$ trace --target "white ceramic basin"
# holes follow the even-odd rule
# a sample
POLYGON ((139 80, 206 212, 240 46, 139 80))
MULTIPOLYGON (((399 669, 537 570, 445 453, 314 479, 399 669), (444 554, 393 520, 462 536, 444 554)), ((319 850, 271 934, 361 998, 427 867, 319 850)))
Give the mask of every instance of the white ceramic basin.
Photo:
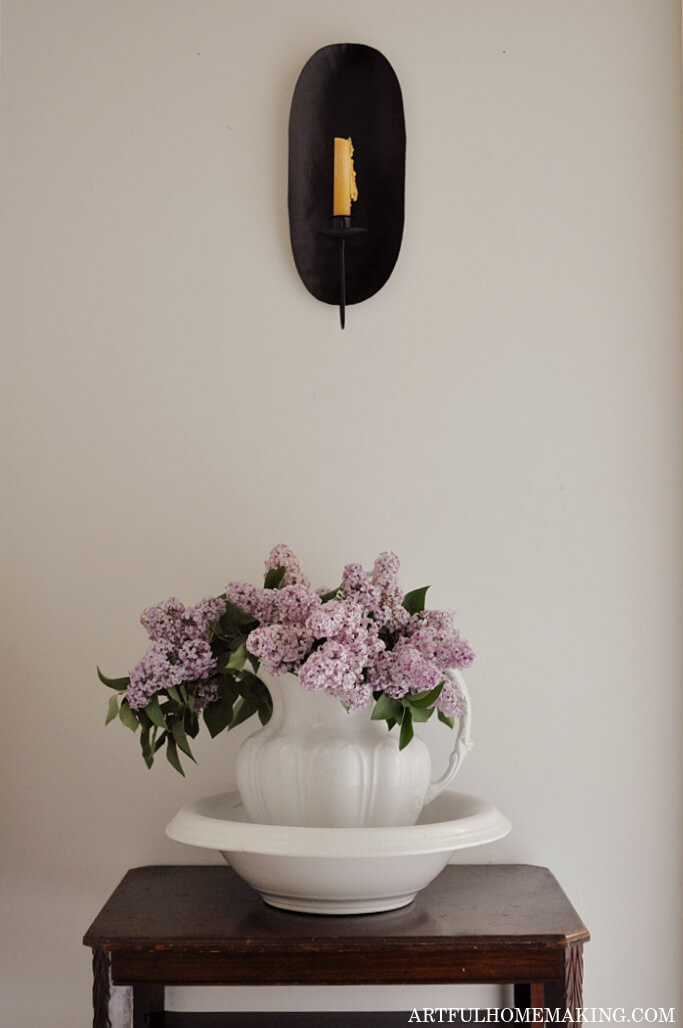
POLYGON ((183 807, 166 827, 166 834, 175 841, 220 851, 235 871, 271 905, 290 910, 322 914, 360 914, 394 909, 406 905, 441 872, 457 850, 492 842, 508 834, 511 824, 492 804, 471 795, 446 791, 424 809, 416 826, 373 828, 310 828, 256 824, 249 822, 237 791, 205 798, 183 807))

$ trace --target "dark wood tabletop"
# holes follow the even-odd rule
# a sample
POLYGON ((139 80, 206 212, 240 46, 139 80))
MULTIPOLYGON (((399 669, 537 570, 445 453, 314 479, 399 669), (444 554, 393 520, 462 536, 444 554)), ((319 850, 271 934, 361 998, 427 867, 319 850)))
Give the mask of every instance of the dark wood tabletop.
POLYGON ((408 906, 394 911, 350 916, 326 916, 295 913, 270 907, 227 866, 152 866, 129 870, 88 930, 83 940, 99 959, 106 956, 114 983, 125 985, 220 984, 357 984, 488 982, 516 984, 519 997, 538 983, 534 1002, 575 1003, 581 992, 582 946, 590 935, 549 869, 524 865, 451 865, 408 906))

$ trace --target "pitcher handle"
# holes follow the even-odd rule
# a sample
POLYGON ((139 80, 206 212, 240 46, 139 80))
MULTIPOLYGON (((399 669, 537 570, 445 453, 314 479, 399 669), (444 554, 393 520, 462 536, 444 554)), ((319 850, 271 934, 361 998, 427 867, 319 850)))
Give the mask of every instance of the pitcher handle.
POLYGON ((463 696, 465 703, 465 710, 455 730, 456 734, 447 769, 441 777, 429 785, 424 800, 425 805, 429 803, 439 795, 453 779, 467 753, 472 749, 473 743, 470 735, 471 717, 471 703, 469 693, 464 678, 460 672, 456 670, 450 669, 445 672, 447 677, 457 684, 463 696))

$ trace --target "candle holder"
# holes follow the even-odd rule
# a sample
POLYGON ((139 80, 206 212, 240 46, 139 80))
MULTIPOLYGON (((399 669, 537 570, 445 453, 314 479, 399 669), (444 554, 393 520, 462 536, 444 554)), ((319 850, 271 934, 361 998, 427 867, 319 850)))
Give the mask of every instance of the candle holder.
POLYGON ((332 227, 326 230, 321 231, 320 235, 339 240, 339 311, 341 328, 345 329, 346 287, 346 242, 349 238, 360 235, 366 232, 365 228, 351 225, 351 216, 337 215, 332 217, 332 227))
POLYGON ((346 308, 371 297, 388 281, 400 251, 404 220, 405 154, 405 126, 401 91, 396 74, 386 58, 376 49, 360 44, 345 43, 326 46, 316 52, 303 67, 295 88, 290 109, 288 201, 291 246, 296 268, 308 291, 320 301, 339 307, 341 328, 345 326, 346 308), (333 162, 335 137, 352 138, 359 199, 352 204, 353 216, 333 215, 333 162))

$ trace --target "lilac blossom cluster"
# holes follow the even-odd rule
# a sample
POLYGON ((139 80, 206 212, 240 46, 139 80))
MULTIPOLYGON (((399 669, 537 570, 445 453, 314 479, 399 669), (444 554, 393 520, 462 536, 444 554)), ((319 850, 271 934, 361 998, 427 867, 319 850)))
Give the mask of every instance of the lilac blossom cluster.
POLYGON ((258 626, 247 636, 247 649, 272 673, 295 672, 306 689, 331 693, 353 709, 369 707, 374 693, 383 692, 395 699, 431 690, 444 683, 436 705, 446 717, 461 717, 466 705, 457 683, 445 674, 448 669, 469 667, 475 655, 454 627, 452 614, 442 611, 423 611, 412 614, 403 606, 404 595, 399 582, 399 559, 388 551, 378 557, 369 575, 359 563, 345 566, 341 586, 335 597, 324 602, 302 574, 297 557, 283 544, 272 551, 266 562, 266 571, 282 567, 285 571, 281 589, 269 589, 232 581, 226 588, 226 598, 258 621, 258 626))
POLYGON ((130 707, 136 711, 146 707, 155 695, 165 689, 187 683, 196 683, 194 710, 199 711, 218 697, 216 683, 209 678, 217 665, 208 637, 210 624, 219 619, 226 610, 226 603, 221 598, 209 598, 192 607, 186 607, 174 597, 165 602, 146 609, 141 616, 141 622, 147 631, 152 644, 141 660, 130 673, 130 681, 125 697, 130 707))

